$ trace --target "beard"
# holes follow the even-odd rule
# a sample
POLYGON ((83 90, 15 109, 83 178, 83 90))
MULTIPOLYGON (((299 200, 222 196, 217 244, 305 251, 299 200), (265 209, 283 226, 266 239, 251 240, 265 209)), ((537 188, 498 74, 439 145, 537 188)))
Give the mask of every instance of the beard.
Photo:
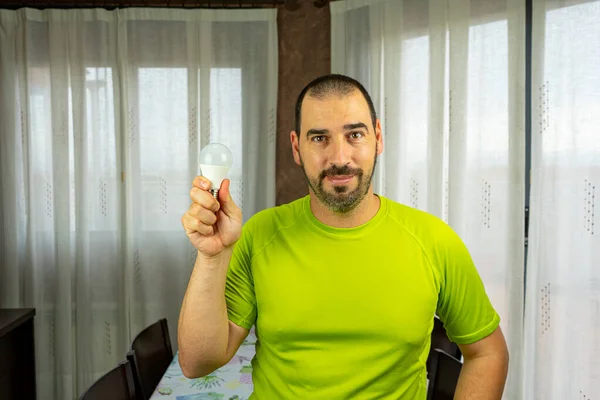
POLYGON ((309 185, 317 198, 331 211, 338 214, 346 214, 353 210, 364 199, 368 192, 371 184, 377 161, 377 154, 375 151, 372 168, 366 176, 364 170, 359 168, 352 168, 346 165, 340 167, 335 165, 328 169, 322 171, 318 177, 312 178, 307 175, 302 159, 300 157, 301 167, 309 185), (333 187, 333 192, 327 191, 324 186, 324 181, 327 176, 356 176, 358 181, 355 189, 351 191, 349 185, 337 185, 333 187))

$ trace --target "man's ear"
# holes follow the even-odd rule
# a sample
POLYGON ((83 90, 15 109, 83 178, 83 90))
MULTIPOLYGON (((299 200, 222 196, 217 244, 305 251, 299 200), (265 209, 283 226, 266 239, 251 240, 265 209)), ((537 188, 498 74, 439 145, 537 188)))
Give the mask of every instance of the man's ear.
POLYGON ((375 131, 375 135, 377 143, 377 155, 381 155, 383 151, 383 138, 381 126, 380 121, 379 119, 376 119, 375 131))
POLYGON ((291 131, 290 136, 291 143, 292 147, 293 156, 295 161, 297 165, 301 165, 300 157, 299 152, 299 138, 298 134, 294 131, 291 131))

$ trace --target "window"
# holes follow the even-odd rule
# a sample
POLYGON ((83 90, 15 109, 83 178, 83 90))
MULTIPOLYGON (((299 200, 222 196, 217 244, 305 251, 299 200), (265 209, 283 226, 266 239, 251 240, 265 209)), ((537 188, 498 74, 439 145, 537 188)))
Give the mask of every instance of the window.
POLYGON ((190 164, 198 171, 196 158, 191 157, 209 142, 220 142, 227 146, 234 155, 234 162, 229 176, 232 181, 232 195, 237 202, 241 198, 242 160, 242 77, 240 68, 210 68, 209 95, 210 102, 207 112, 204 105, 200 104, 200 109, 191 106, 190 96, 199 96, 200 87, 191 87, 188 78, 191 72, 186 68, 152 68, 146 67, 138 69, 137 79, 139 111, 139 147, 139 151, 141 186, 142 193, 141 200, 144 215, 152 215, 156 218, 143 218, 143 229, 161 231, 173 229, 181 230, 180 226, 165 225, 160 215, 170 215, 172 221, 178 221, 182 213, 189 205, 188 193, 190 189, 191 181, 189 174, 190 164), (210 138, 202 137, 201 132, 205 130, 203 123, 209 124, 210 138), (171 196, 179 192, 183 196, 171 196), (189 111, 196 114, 190 116, 189 111))

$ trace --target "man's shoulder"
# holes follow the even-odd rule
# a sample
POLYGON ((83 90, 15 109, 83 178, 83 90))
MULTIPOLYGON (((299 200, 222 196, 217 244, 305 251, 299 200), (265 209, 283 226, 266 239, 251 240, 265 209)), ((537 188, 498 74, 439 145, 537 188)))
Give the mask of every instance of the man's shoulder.
POLYGON ((407 232, 423 245, 438 245, 455 235, 453 229, 441 218, 429 212, 388 199, 388 211, 389 219, 393 221, 402 229, 407 232))
POLYGON ((391 219, 403 226, 409 228, 424 228, 428 230, 448 226, 441 218, 429 212, 386 198, 388 205, 388 213, 391 219))
POLYGON ((252 232, 253 235, 258 235, 263 238, 271 236, 275 234, 280 230, 296 224, 303 214, 303 202, 307 199, 303 197, 289 203, 267 208, 257 212, 249 218, 247 222, 244 224, 244 228, 252 232))

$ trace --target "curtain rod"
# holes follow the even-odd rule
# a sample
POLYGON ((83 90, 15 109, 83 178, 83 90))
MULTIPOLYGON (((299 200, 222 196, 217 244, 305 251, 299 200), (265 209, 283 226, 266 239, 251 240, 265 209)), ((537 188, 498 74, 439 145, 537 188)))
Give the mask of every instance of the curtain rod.
MULTIPOLYGON (((272 8, 280 6, 284 6, 290 9, 295 9, 299 6, 297 3, 303 0, 86 0, 82 1, 54 0, 23 0, 17 1, 5 0, 0 2, 0 8, 9 9, 15 9, 25 7, 42 9, 47 8, 106 8, 110 9, 132 7, 150 7, 173 8, 272 8)), ((317 0, 313 2, 315 6, 320 7, 327 5, 327 0, 317 0)))

